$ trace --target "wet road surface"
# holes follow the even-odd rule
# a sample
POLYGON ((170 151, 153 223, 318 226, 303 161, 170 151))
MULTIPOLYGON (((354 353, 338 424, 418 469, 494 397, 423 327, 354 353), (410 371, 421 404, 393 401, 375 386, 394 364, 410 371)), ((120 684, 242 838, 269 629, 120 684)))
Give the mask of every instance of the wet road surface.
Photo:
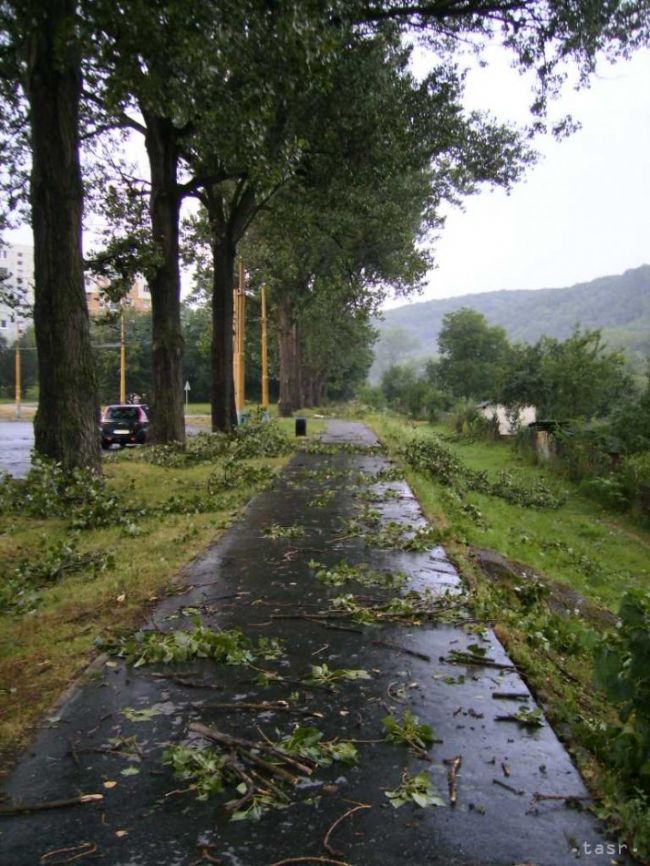
POLYGON ((5 472, 20 478, 26 475, 30 467, 30 453, 34 443, 33 425, 31 421, 11 421, 9 422, 0 422, 0 472, 5 472))
MULTIPOLYGON (((460 579, 442 548, 413 552, 378 549, 351 535, 344 522, 360 512, 359 493, 395 491, 385 505, 372 504, 386 521, 425 525, 417 502, 404 481, 373 482, 372 476, 389 465, 380 452, 373 448, 366 453, 297 454, 273 489, 257 497, 238 524, 189 568, 187 591, 159 603, 146 627, 164 629, 190 628, 197 614, 212 628, 239 628, 250 637, 279 637, 287 645, 282 659, 257 664, 285 678, 257 682, 258 671, 206 661, 132 669, 119 662, 103 660, 47 722, 3 789, 12 802, 37 803, 101 792, 102 802, 1 819, 0 862, 5 866, 36 866, 58 849, 89 853, 78 862, 138 866, 187 866, 215 862, 237 866, 270 866, 281 861, 334 862, 363 866, 444 864, 462 866, 567 866, 576 862, 576 850, 604 844, 601 827, 589 814, 566 808, 562 800, 533 801, 534 793, 586 797, 588 792, 548 723, 534 730, 495 717, 536 705, 493 633, 452 623, 364 625, 308 619, 338 596, 354 591, 376 601, 385 600, 387 590, 355 586, 329 587, 318 581, 307 562, 369 564, 378 570, 407 572, 409 580, 402 593, 413 587, 452 599, 461 589, 460 579), (267 811, 259 821, 232 822, 223 807, 233 792, 200 803, 160 760, 167 743, 204 742, 188 726, 196 721, 251 741, 288 735, 298 722, 317 726, 326 736, 369 741, 383 738, 382 720, 389 712, 398 718, 408 708, 434 728, 436 739, 427 761, 400 744, 360 741, 358 767, 330 766, 301 781, 296 802, 287 809, 267 811), (384 792, 397 787, 404 771, 429 774, 445 806, 392 808, 384 792), (313 664, 367 670, 371 679, 339 683, 335 690, 307 685, 302 679, 313 664), (478 642, 494 664, 452 663, 453 651, 469 651, 478 642), (290 712, 235 710, 222 705, 287 700, 290 712), (262 532, 272 524, 305 528, 300 538, 270 538, 262 532), (456 807, 450 806, 449 761, 461 756, 456 807), (137 753, 114 751, 115 738, 137 737, 137 753), (358 804, 368 805, 337 826, 325 849, 324 837, 335 821, 358 804), (525 695, 527 700, 494 700, 494 693, 525 695), (150 711, 138 722, 128 708, 150 711)), ((330 440, 374 444, 367 428, 351 422, 331 422, 330 440)), ((613 857, 593 853, 582 861, 605 866, 613 857)))
MULTIPOLYGON (((0 421, 0 473, 5 472, 17 477, 24 477, 29 471, 31 464, 31 453, 34 443, 33 423, 29 421, 10 421, 6 422, 0 421)), ((198 427, 187 425, 186 429, 187 435, 196 435, 199 431, 198 427)))

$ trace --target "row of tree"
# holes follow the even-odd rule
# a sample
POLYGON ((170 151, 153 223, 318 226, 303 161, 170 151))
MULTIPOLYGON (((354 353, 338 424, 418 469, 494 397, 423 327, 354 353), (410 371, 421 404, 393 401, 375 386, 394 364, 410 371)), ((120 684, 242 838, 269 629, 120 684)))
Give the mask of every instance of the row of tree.
POLYGON ((600 50, 627 51, 648 38, 647 2, 548 0, 446 0, 442 2, 389 0, 183 0, 0 0, 0 134, 5 157, 0 176, 6 195, 3 221, 30 213, 35 245, 35 331, 38 348, 40 401, 35 425, 36 449, 70 467, 81 465, 100 471, 96 427, 98 390, 83 283, 82 218, 94 210, 108 220, 106 248, 94 256, 93 268, 112 277, 114 292, 122 291, 135 270, 147 276, 152 298, 152 368, 155 441, 184 440, 182 373, 183 340, 180 291, 181 207, 189 196, 201 204, 188 229, 190 257, 201 256, 213 315, 210 343, 212 427, 227 430, 234 422, 232 359, 232 303, 235 260, 245 244, 253 284, 268 283, 281 323, 281 398, 284 410, 320 389, 323 355, 335 353, 337 339, 357 339, 367 316, 388 286, 411 291, 428 264, 420 242, 440 224, 440 203, 457 200, 483 181, 509 185, 532 158, 521 134, 482 115, 462 111, 462 73, 455 63, 459 50, 499 37, 523 67, 537 70, 536 129, 541 127, 548 96, 561 82, 561 63, 573 57, 586 78, 600 50), (435 59, 434 69, 420 81, 409 72, 405 31, 423 33, 435 59), (141 135, 148 163, 143 179, 124 156, 124 144, 141 135), (346 322, 327 335, 322 322, 346 322))
MULTIPOLYGON (((318 406, 325 400, 344 400, 352 398, 357 388, 365 381, 372 359, 371 343, 376 335, 364 319, 346 318, 336 323, 329 317, 316 318, 320 310, 316 310, 313 318, 302 322, 306 362, 301 380, 301 391, 296 397, 296 407, 318 406)), ((190 382, 190 398, 192 402, 209 403, 211 396, 210 364, 212 321, 209 305, 185 302, 181 309, 182 329, 185 346, 183 357, 183 380, 190 382)), ((120 321, 118 313, 91 320, 91 341, 99 400, 101 404, 118 403, 120 383, 120 321)), ((127 393, 150 396, 153 390, 151 320, 150 314, 126 310, 124 318, 127 393)), ((261 402, 261 312, 257 298, 248 298, 246 322, 247 336, 245 357, 246 401, 261 402)), ((24 399, 38 393, 38 369, 34 329, 30 325, 20 335, 21 395, 24 399)), ((13 398, 15 394, 16 344, 0 337, 0 397, 13 398)), ((280 389, 279 333, 277 328, 271 328, 268 357, 270 399, 277 402, 280 389)))

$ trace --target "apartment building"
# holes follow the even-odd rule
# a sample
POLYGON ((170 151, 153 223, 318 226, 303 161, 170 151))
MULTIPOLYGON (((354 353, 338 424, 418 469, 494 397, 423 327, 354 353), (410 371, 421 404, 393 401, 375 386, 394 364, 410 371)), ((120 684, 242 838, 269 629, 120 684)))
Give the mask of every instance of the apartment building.
MULTIPOLYGON (((34 267, 33 258, 33 246, 18 244, 0 246, 0 277, 2 277, 2 294, 11 294, 24 305, 31 306, 33 299, 34 267)), ((0 302, 0 336, 11 342, 15 337, 17 324, 29 317, 26 309, 16 309, 0 302)))
MULTIPOLYGON (((102 289, 108 283, 105 279, 87 275, 85 279, 85 290, 89 313, 91 317, 97 317, 112 309, 114 305, 102 294, 102 289)), ((140 313, 151 311, 151 300, 148 287, 143 277, 135 277, 131 288, 123 300, 124 306, 140 313)))
MULTIPOLYGON (((26 306, 16 309, 0 301, 0 336, 10 343, 15 339, 17 326, 30 320, 29 309, 33 303, 34 269, 33 247, 28 245, 8 244, 0 246, 0 278, 2 278, 2 294, 12 294, 26 306)), ((106 284, 106 280, 88 275, 85 278, 85 292, 90 315, 96 317, 108 311, 112 305, 102 294, 102 289, 106 284)), ((147 312, 151 310, 151 300, 148 287, 142 277, 137 277, 124 300, 125 306, 138 312, 147 312)))

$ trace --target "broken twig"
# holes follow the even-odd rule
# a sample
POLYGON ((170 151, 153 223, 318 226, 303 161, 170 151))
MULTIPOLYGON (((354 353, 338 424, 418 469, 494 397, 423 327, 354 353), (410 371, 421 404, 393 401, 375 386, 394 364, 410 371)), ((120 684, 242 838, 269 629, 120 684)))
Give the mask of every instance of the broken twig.
POLYGON ((389 641, 377 640, 373 640, 372 643, 375 646, 383 647, 426 661, 431 662, 431 656, 421 652, 409 649, 398 644, 393 643, 389 641))
POLYGON ((103 794, 98 794, 88 794, 73 798, 56 801, 0 807, 0 817, 26 813, 30 813, 85 804, 102 801, 104 798, 103 794))
POLYGON ((344 856, 342 852, 338 851, 331 846, 329 842, 331 834, 339 824, 356 812, 362 810, 372 808, 369 804, 359 804, 350 809, 336 820, 330 827, 326 833, 323 840, 323 845, 326 851, 335 856, 344 856))
POLYGON ((457 776, 462 764, 462 754, 450 759, 445 759, 443 763, 448 766, 448 783, 450 803, 451 807, 455 807, 457 803, 457 776))
POLYGON ((493 779, 493 783, 501 787, 510 792, 519 796, 523 796, 526 793, 525 790, 517 789, 510 785, 498 779, 493 779))

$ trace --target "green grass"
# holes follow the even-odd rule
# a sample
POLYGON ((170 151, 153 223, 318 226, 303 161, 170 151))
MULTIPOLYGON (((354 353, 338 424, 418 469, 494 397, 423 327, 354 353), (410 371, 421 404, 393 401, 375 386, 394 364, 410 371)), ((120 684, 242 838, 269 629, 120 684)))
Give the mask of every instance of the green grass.
MULTIPOLYGON (((245 504, 257 491, 251 485, 230 491, 219 498, 218 510, 199 514, 174 514, 134 518, 138 535, 132 536, 118 525, 80 532, 78 544, 80 553, 112 550, 116 564, 94 577, 71 573, 43 591, 40 604, 31 615, 0 615, 0 759, 4 766, 28 740, 33 726, 71 680, 85 668, 95 653, 94 641, 98 636, 138 626, 156 600, 182 582, 183 568, 237 517, 245 504)), ((137 452, 121 452, 110 456, 104 464, 108 487, 118 492, 125 507, 160 506, 171 496, 190 499, 205 490, 208 477, 215 469, 215 463, 203 463, 180 469, 152 465, 140 460, 137 452)), ((0 514, 0 575, 9 575, 22 560, 44 558, 43 545, 63 538, 70 532, 62 519, 41 519, 0 514)), ((248 460, 252 465, 282 466, 287 458, 248 460)))
MULTIPOLYGON (((461 543, 494 549, 531 566, 558 581, 568 584, 598 604, 615 611, 625 590, 632 587, 650 588, 650 531, 605 509, 581 493, 576 485, 560 480, 547 469, 531 464, 515 453, 511 444, 505 441, 447 441, 446 445, 470 468, 487 471, 493 480, 502 471, 507 470, 521 483, 532 484, 541 479, 554 490, 565 490, 568 495, 567 503, 557 510, 543 510, 510 504, 493 496, 473 492, 467 493, 467 501, 476 506, 484 517, 482 522, 471 521, 457 512, 444 487, 411 471, 407 473, 428 515, 442 522, 450 523, 453 537, 461 543)), ((403 440, 408 423, 391 417, 377 416, 371 419, 373 428, 382 439, 395 443, 403 440)), ((449 429, 418 424, 417 435, 436 433, 448 436, 449 429)))

